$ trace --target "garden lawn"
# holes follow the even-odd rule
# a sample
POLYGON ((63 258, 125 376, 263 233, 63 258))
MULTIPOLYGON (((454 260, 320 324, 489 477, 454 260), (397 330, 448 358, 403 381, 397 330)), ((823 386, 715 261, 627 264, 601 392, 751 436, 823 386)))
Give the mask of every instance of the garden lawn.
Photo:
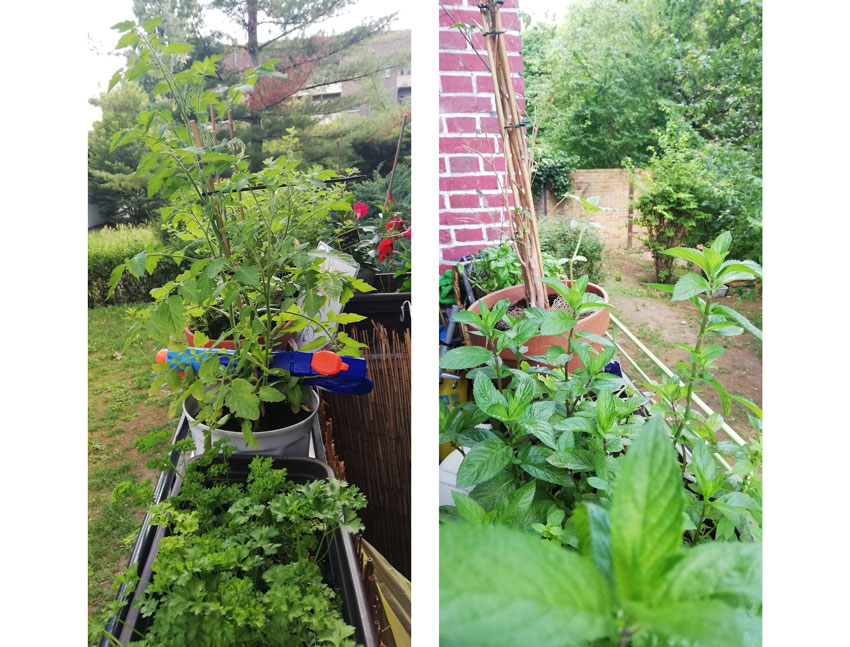
POLYGON ((121 351, 127 326, 125 318, 128 306, 109 306, 89 309, 88 332, 88 394, 88 543, 89 571, 88 604, 90 616, 98 612, 106 601, 115 595, 110 588, 113 578, 126 566, 144 515, 141 511, 146 503, 146 492, 137 493, 134 505, 133 490, 115 492, 116 485, 128 481, 135 483, 149 479, 152 489, 159 471, 145 468, 149 459, 159 457, 169 444, 177 423, 167 412, 169 397, 165 391, 149 398, 148 389, 153 376, 151 369, 157 349, 152 341, 137 341, 125 352, 121 351))
MULTIPOLYGON (((675 343, 694 344, 699 327, 694 318, 696 307, 688 301, 672 302, 668 294, 644 287, 644 283, 655 282, 652 257, 642 246, 631 250, 609 245, 604 252, 605 268, 609 272, 604 285, 614 306, 612 313, 669 368, 674 370, 677 363, 687 359, 687 352, 675 343)), ((759 339, 748 333, 733 338, 708 333, 705 343, 722 345, 726 350, 716 363, 715 376, 730 394, 746 397, 762 405, 762 345, 759 339)), ((744 291, 743 287, 732 288, 727 296, 718 299, 747 317, 757 327, 762 328, 761 297, 752 290, 744 291)), ((747 419, 748 409, 733 401, 731 414, 723 418, 737 433, 747 439, 754 439, 754 433, 747 419)), ((658 380, 662 373, 623 335, 619 333, 617 340, 650 377, 658 380)), ((721 413, 718 395, 708 386, 699 396, 716 412, 721 413)), ((621 358, 624 369, 639 386, 645 381, 634 369, 625 358, 621 358)), ((682 261, 676 269, 676 277, 689 270, 682 261)), ((719 437, 725 440, 725 434, 720 432, 719 437)), ((752 281, 745 284, 752 289, 752 281)))

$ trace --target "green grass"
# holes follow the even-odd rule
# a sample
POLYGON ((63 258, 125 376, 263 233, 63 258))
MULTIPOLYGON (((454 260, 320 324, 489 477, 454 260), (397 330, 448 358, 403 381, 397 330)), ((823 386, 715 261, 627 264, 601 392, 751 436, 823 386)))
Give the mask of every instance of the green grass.
POLYGON ((89 573, 88 600, 90 614, 97 613, 114 594, 110 587, 113 578, 127 563, 144 513, 125 498, 113 498, 113 491, 118 484, 128 480, 139 482, 158 475, 145 467, 148 460, 160 456, 170 442, 177 420, 169 418, 167 411, 169 399, 167 394, 147 395, 152 376, 151 368, 157 349, 151 341, 136 342, 126 350, 122 350, 127 323, 125 319, 126 306, 107 306, 89 310, 88 337, 89 396, 88 437, 89 536, 88 543, 89 573))

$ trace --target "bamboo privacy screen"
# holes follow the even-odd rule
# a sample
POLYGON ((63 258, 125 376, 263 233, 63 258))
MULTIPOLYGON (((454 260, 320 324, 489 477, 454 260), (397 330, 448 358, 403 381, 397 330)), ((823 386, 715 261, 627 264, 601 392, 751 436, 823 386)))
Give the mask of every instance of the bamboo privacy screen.
POLYGON ((324 392, 322 398, 327 404, 326 417, 332 420, 333 442, 336 453, 343 463, 348 482, 355 484, 365 494, 368 504, 361 514, 365 527, 364 538, 378 549, 394 567, 406 577, 410 579, 410 405, 411 399, 410 376, 410 330, 400 335, 394 331, 388 332, 377 324, 371 332, 350 331, 352 338, 369 345, 365 355, 368 376, 374 381, 374 390, 366 395, 349 395, 324 392))
POLYGON ((521 267, 528 306, 549 308, 545 287, 541 281, 543 270, 537 222, 534 208, 530 166, 524 128, 527 124, 520 113, 511 76, 500 12, 501 2, 497 1, 478 5, 481 12, 489 66, 493 81, 495 103, 506 166, 507 177, 514 205, 513 209, 509 209, 511 227, 521 267))

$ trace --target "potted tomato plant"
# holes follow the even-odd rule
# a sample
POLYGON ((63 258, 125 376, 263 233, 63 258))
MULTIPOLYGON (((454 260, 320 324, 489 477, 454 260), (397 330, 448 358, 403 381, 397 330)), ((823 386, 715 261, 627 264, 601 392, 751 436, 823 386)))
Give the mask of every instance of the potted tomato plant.
POLYGON ((352 263, 351 257, 340 252, 311 249, 292 234, 307 219, 326 218, 332 210, 349 209, 350 199, 343 186, 326 183, 333 171, 302 171, 293 152, 298 140, 292 130, 283 140, 281 156, 267 160, 260 170, 252 172, 240 141, 225 139, 219 131, 230 110, 259 77, 273 70, 274 60, 244 74, 241 84, 222 91, 208 86, 221 56, 207 57, 182 70, 179 54, 192 48, 188 45, 163 43, 155 35, 157 19, 138 25, 128 21, 117 26, 122 35, 119 46, 135 48, 136 57, 114 76, 111 85, 149 73, 160 78, 153 95, 169 97, 173 109, 143 112, 136 127, 117 134, 111 146, 142 140, 150 150, 139 162, 139 169, 150 173, 149 194, 160 194, 168 203, 162 210, 164 228, 185 245, 179 250, 147 249, 114 270, 109 287, 113 289, 125 271, 135 275, 153 272, 161 258, 169 256, 186 268, 176 279, 151 291, 154 303, 138 312, 128 339, 143 331, 172 350, 186 349, 186 328, 191 318, 216 316, 223 323, 216 339, 197 329, 192 335, 193 346, 220 349, 230 340, 232 354, 226 366, 211 352, 198 367, 157 364, 152 393, 166 385, 178 395, 172 405, 172 416, 182 406, 207 448, 214 433, 230 436, 239 447, 272 450, 296 445, 305 455, 310 421, 315 414, 319 398, 289 372, 272 366, 275 350, 288 336, 311 328, 312 341, 300 349, 305 352, 327 346, 345 355, 358 356, 360 345, 336 329, 337 324, 362 319, 354 314, 343 315, 328 308, 331 302, 346 303, 356 291, 371 289, 361 281, 327 269, 329 259, 352 263))

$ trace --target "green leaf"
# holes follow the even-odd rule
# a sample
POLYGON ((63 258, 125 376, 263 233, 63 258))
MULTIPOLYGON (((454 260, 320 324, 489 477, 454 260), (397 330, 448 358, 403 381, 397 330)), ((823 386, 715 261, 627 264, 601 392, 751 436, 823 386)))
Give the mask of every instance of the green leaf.
POLYGON ((487 510, 493 509, 498 503, 515 489, 514 477, 509 471, 505 470, 500 472, 492 478, 475 486, 470 495, 487 510))
POLYGON ((148 20, 143 23, 143 27, 146 32, 152 32, 163 20, 162 16, 157 16, 159 17, 152 18, 148 20))
POLYGON ((714 599, 735 606, 746 606, 761 604, 762 558, 760 546, 750 543, 726 542, 708 542, 691 549, 668 573, 656 592, 654 605, 662 605, 680 601, 690 601, 714 599))
POLYGON ((259 409, 260 399, 254 392, 254 386, 247 380, 243 378, 237 378, 232 381, 229 390, 225 399, 225 403, 234 415, 245 420, 255 420, 259 419, 259 409))
POLYGON ((689 467, 696 478, 702 494, 705 499, 710 499, 715 493, 717 487, 714 482, 716 475, 716 466, 714 457, 702 441, 698 440, 693 443, 692 452, 692 460, 689 467))
POLYGON ((755 336, 760 340, 762 339, 762 331, 755 326, 744 316, 731 308, 724 305, 716 305, 715 310, 724 314, 738 323, 746 330, 755 336))
POLYGON ((719 254, 723 254, 727 253, 731 244, 732 240, 731 232, 727 230, 720 233, 711 244, 710 246, 713 251, 719 254))
POLYGON ((558 451, 547 458, 547 462, 556 467, 578 472, 593 470, 593 462, 591 454, 588 450, 569 450, 565 451, 558 451))
POLYGON ((150 314, 145 324, 147 329, 156 341, 167 342, 171 336, 181 334, 185 325, 185 307, 182 299, 177 295, 172 295, 165 301, 160 302, 150 314))
POLYGON ((440 359, 440 367, 447 370, 464 370, 480 366, 493 358, 493 353, 485 348, 478 346, 462 346, 447 351, 440 359))
POLYGON ((286 400, 286 397, 276 388, 268 386, 261 386, 259 389, 259 397, 262 402, 281 402, 286 400))
POLYGON ((475 524, 482 524, 486 515, 486 511, 479 503, 469 496, 458 491, 452 491, 451 495, 460 517, 469 522, 475 524))
POLYGON ((660 252, 666 255, 681 258, 697 265, 707 273, 709 272, 709 266, 703 254, 698 250, 690 248, 677 247, 660 252))
POLYGON ((496 521, 503 525, 521 528, 525 527, 535 521, 534 516, 530 514, 536 490, 536 481, 532 480, 503 499, 496 508, 496 521))
POLYGON ((527 473, 533 477, 546 482, 568 487, 574 486, 570 473, 547 462, 547 459, 553 455, 553 450, 539 445, 525 445, 518 454, 517 459, 519 466, 527 473))
POLYGON ((259 271, 257 267, 248 265, 242 265, 235 271, 234 276, 239 283, 249 286, 255 286, 259 285, 259 271))
POLYGON ((730 607, 720 602, 712 601, 689 602, 676 603, 653 609, 630 606, 631 615, 639 622, 641 629, 634 635, 636 644, 679 645, 691 645, 698 647, 762 647, 761 618, 750 611, 730 607))
POLYGON ((613 587, 614 580, 611 549, 610 524, 610 517, 608 511, 600 506, 592 503, 586 503, 575 510, 571 518, 576 533, 579 539, 579 547, 583 555, 590 557, 597 568, 605 577, 609 585, 613 587))
POLYGON ((116 45, 114 49, 121 49, 127 47, 134 46, 139 41, 140 37, 135 31, 131 31, 123 34, 116 45))
POLYGON ((498 438, 490 438, 477 444, 467 453, 458 470, 456 484, 460 488, 471 486, 491 479, 510 463, 513 456, 511 448, 498 438))
POLYGON ((710 287, 705 278, 695 273, 689 272, 681 277, 676 283, 674 287, 672 301, 686 300, 701 293, 706 293, 710 287))
POLYGON ((193 45, 186 43, 170 43, 165 49, 166 54, 182 54, 190 52, 194 49, 193 45))
POLYGON ((571 330, 576 323, 576 321, 567 310, 554 310, 548 312, 547 316, 540 328, 541 335, 561 335, 571 330))
POLYGON ((135 26, 135 22, 127 20, 129 21, 123 21, 116 24, 111 27, 111 29, 116 30, 120 32, 125 32, 134 28, 135 26))
POLYGON ((674 285, 655 283, 644 283, 643 285, 648 288, 655 289, 667 293, 672 294, 674 289, 674 285))
POLYGON ((728 392, 716 378, 712 378, 705 380, 714 387, 718 395, 720 401, 722 413, 724 416, 728 416, 731 410, 731 399, 728 392))
POLYGON ((668 559, 681 547, 683 527, 682 511, 684 507, 682 479, 672 441, 661 416, 653 416, 642 427, 636 439, 621 462, 611 509, 611 540, 618 594, 621 600, 647 600, 665 571, 668 559))
POLYGON ((583 645, 610 635, 614 629, 608 589, 603 578, 589 560, 574 553, 552 545, 524 532, 499 526, 472 526, 464 524, 445 524, 440 527, 439 551, 440 577, 440 646, 445 647, 499 647, 525 645, 540 647, 569 647, 583 645))
POLYGON ((602 433, 607 432, 612 426, 616 417, 616 405, 612 393, 607 389, 598 389, 596 404, 596 413, 598 426, 598 430, 602 433))
POLYGON ((505 398, 493 385, 491 380, 482 374, 476 376, 473 385, 473 394, 475 402, 479 408, 486 411, 490 409, 495 405, 501 406, 507 414, 507 403, 505 398))

